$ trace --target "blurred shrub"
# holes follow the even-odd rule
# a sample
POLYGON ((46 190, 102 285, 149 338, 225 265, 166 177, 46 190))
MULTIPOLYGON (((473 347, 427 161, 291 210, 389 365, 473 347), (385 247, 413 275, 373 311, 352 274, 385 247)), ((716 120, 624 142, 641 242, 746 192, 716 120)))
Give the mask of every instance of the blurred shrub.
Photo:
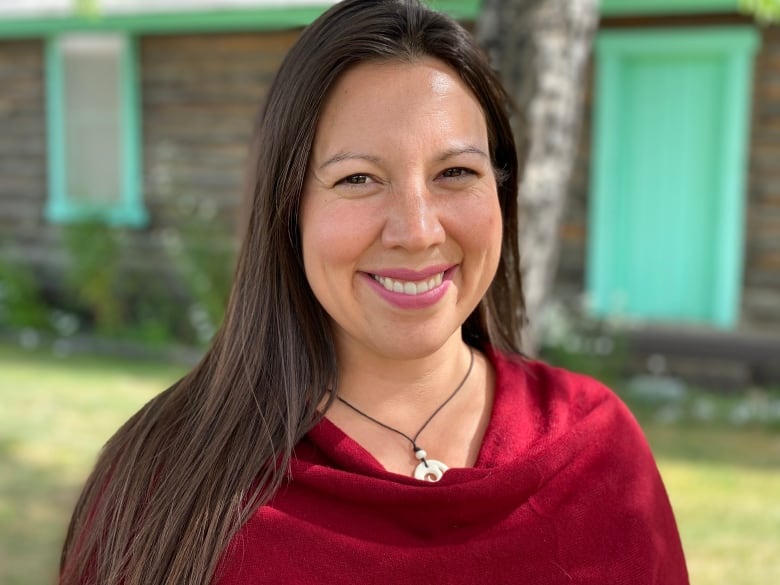
POLYGON ((69 258, 69 266, 65 276, 65 282, 67 289, 77 302, 89 311, 94 321, 94 328, 99 333, 109 335, 117 335, 125 323, 124 318, 124 299, 119 283, 121 264, 120 231, 95 218, 65 226, 63 234, 65 247, 69 258))
POLYGON ((609 385, 613 385, 622 379, 626 374, 628 356, 626 331, 629 324, 622 319, 616 318, 605 319, 593 317, 583 303, 566 302, 558 300, 548 302, 543 309, 540 326, 540 356, 553 365, 589 375, 609 385))
POLYGON ((235 258, 234 249, 229 245, 215 245, 214 230, 211 220, 201 214, 182 214, 179 225, 166 229, 162 237, 164 256, 153 263, 144 263, 142 259, 129 257, 134 253, 127 232, 97 220, 75 223, 64 227, 63 239, 68 258, 68 267, 63 280, 73 307, 70 311, 81 315, 85 332, 108 337, 156 345, 175 343, 190 345, 204 345, 210 341, 221 322, 230 288, 235 258), (131 259, 136 268, 130 269, 131 259))
POLYGON ((236 258, 236 254, 231 242, 214 238, 214 208, 208 205, 202 205, 190 210, 182 210, 182 220, 176 228, 168 228, 163 239, 165 250, 175 266, 178 274, 186 289, 190 300, 187 310, 187 316, 199 343, 206 344, 210 341, 222 322, 231 286, 236 258))
POLYGON ((780 0, 740 0, 740 7, 743 11, 753 15, 759 20, 767 23, 780 21, 780 0))
POLYGON ((0 257, 0 329, 50 329, 49 310, 43 299, 37 282, 31 271, 24 266, 0 257))

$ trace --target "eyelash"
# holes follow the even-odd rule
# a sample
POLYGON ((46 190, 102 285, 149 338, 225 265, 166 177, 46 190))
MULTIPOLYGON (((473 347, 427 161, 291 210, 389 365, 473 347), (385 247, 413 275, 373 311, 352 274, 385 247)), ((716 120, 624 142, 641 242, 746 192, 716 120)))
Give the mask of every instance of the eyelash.
MULTIPOLYGON (((476 175, 476 172, 470 169, 463 167, 452 167, 443 171, 440 175, 445 178, 451 178, 455 179, 470 175, 476 175)), ((367 183, 370 178, 370 175, 358 173, 343 178, 336 183, 350 186, 363 185, 367 183)))
POLYGON ((460 178, 467 175, 476 175, 476 172, 470 169, 463 167, 453 167, 447 169, 440 174, 446 178, 460 178), (458 172, 458 175, 448 174, 453 172, 458 172))
POLYGON ((366 184, 370 177, 366 174, 362 174, 358 173, 346 177, 338 181, 337 184, 344 184, 350 186, 366 184), (357 179, 362 179, 356 182, 355 180, 357 179))

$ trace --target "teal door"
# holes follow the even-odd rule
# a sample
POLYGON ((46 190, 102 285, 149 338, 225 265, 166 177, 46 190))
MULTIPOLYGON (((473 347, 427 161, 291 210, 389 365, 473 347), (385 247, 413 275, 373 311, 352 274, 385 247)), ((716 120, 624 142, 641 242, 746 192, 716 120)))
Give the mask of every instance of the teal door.
POLYGON ((601 33, 597 46, 597 76, 588 255, 588 293, 596 314, 628 316, 653 321, 706 323, 728 328, 738 320, 743 248, 744 183, 753 51, 756 45, 756 33, 748 28, 662 30, 601 33))

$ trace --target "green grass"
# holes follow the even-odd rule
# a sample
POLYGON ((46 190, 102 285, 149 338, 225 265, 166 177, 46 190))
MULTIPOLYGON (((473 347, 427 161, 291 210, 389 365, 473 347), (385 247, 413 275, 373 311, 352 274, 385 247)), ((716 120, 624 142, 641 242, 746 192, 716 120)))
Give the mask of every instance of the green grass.
POLYGON ((700 462, 695 464, 685 460, 661 459, 660 464, 678 520, 684 547, 686 551, 692 583, 697 584, 763 585, 780 582, 780 501, 780 470, 763 468, 747 468, 743 466, 700 462))
MULTIPOLYGON (((153 363, 73 357, 59 358, 42 352, 30 353, 0 345, 0 582, 4 585, 36 585, 54 582, 59 550, 73 503, 101 445, 130 414, 181 375, 182 367, 153 363)), ((764 585, 780 582, 780 431, 774 426, 731 427, 719 420, 710 425, 695 420, 661 423, 650 409, 634 405, 657 457, 678 519, 693 585, 764 585)))
POLYGON ((764 585, 780 582, 780 452, 780 432, 768 430, 701 427, 683 428, 674 425, 646 425, 646 432, 656 454, 677 518, 693 585, 764 585))
POLYGON ((79 490, 101 446, 127 417, 181 374, 181 368, 156 364, 114 361, 75 357, 59 358, 39 353, 32 354, 0 345, 0 502, 0 582, 4 585, 35 585, 54 582, 59 551, 69 517, 79 490))

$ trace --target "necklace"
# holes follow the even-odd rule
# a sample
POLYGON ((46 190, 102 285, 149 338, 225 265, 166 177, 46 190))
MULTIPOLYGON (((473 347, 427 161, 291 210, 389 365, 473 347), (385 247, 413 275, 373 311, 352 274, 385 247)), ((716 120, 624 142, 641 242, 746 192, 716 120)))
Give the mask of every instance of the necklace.
POLYGON ((358 414, 384 428, 400 435, 410 442, 416 457, 420 462, 415 469, 414 476, 418 480, 433 482, 439 481, 445 472, 450 468, 439 460, 427 459, 427 452, 417 445, 417 438, 438 413, 446 406, 463 387, 471 372, 474 364, 474 351, 470 347, 470 362, 467 372, 459 384, 447 399, 432 413, 415 434, 411 437, 401 431, 390 426, 372 417, 337 395, 338 400, 358 414))

